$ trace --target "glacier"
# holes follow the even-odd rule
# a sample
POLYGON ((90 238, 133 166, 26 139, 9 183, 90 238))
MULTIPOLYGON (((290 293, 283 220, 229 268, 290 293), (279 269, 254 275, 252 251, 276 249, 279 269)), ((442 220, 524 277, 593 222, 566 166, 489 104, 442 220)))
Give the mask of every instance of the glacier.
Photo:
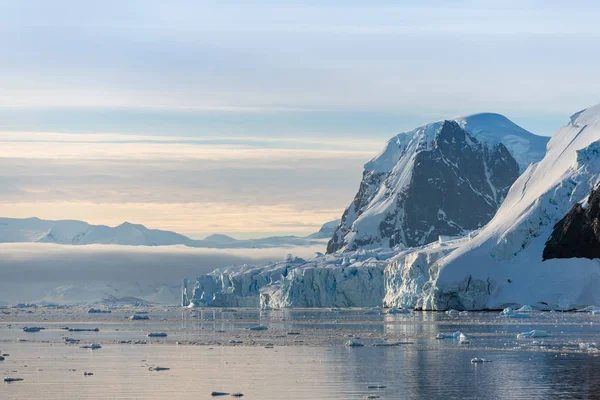
MULTIPOLYGON (((520 309, 515 315, 527 317, 530 310, 573 310, 600 303, 600 260, 587 258, 554 258, 543 261, 542 255, 557 224, 577 205, 582 209, 586 209, 594 190, 599 190, 600 172, 600 104, 574 115, 568 125, 559 129, 549 142, 543 158, 529 165, 508 190, 495 215, 487 224, 458 236, 439 235, 438 240, 412 247, 399 243, 394 246, 366 247, 350 250, 346 248, 329 254, 319 254, 308 260, 289 257, 282 261, 265 265, 248 265, 225 268, 197 278, 190 304, 196 306, 248 306, 265 308, 308 307, 387 307, 392 309, 441 310, 487 310, 520 309)), ((526 160, 540 157, 538 153, 520 159, 526 160)))

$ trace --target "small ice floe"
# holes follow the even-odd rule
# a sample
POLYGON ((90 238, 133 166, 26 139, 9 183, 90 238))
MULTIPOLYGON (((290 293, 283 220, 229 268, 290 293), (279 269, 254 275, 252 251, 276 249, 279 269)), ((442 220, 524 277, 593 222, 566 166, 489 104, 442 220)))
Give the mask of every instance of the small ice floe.
POLYGON ((524 332, 517 335, 518 340, 519 339, 536 338, 548 337, 549 335, 546 331, 540 330, 533 330, 529 332, 524 332))
POLYGON ((220 396, 229 396, 230 394, 231 393, 223 392, 213 391, 211 394, 211 396, 215 396, 213 397, 220 396))
POLYGON ((167 333, 163 332, 151 332, 146 336, 151 337, 166 337, 168 336, 167 333))
POLYGON ((451 309, 447 311, 444 313, 450 316, 457 316, 459 315, 459 311, 454 309, 451 309))
POLYGON ((347 341, 346 341, 344 345, 347 347, 362 347, 365 345, 361 343, 351 339, 347 341))
POLYGON ((41 327, 24 327, 23 330, 23 332, 31 333, 40 332, 41 330, 45 330, 45 328, 41 327))
POLYGON ((110 310, 98 309, 94 308, 90 308, 89 310, 88 308, 88 313, 92 314, 93 313, 109 313, 113 312, 110 310))
POLYGON ((519 312, 518 310, 514 310, 509 307, 507 307, 500 313, 500 317, 512 319, 521 319, 528 318, 531 316, 525 312, 519 312))
POLYGON ((592 352, 598 352, 599 350, 596 343, 579 343, 579 349, 583 351, 592 352))
POLYGON ((587 307, 580 309, 577 310, 577 312, 588 312, 593 314, 598 313, 600 313, 600 307, 596 306, 587 306, 587 307))
POLYGON ((157 366, 155 367, 149 367, 149 371, 163 371, 170 370, 170 368, 157 366))
POLYGON ((135 321, 138 320, 149 320, 149 316, 147 315, 143 315, 135 314, 131 316, 130 315, 129 320, 135 321))
POLYGON ((470 341, 467 336, 462 333, 461 332, 458 338, 459 340, 459 344, 465 345, 470 344, 470 341))
POLYGON ((23 381, 23 378, 18 378, 8 377, 8 376, 4 378, 4 382, 10 383, 11 382, 23 381))
POLYGON ((67 330, 70 332, 99 332, 99 328, 71 328, 67 330))
POLYGON ((81 340, 70 337, 63 337, 63 341, 66 343, 71 344, 76 344, 80 342, 80 341, 81 340))
POLYGON ((491 362, 483 358, 474 358, 469 361, 473 364, 479 364, 488 362, 491 362))
POLYGON ((458 339, 463 333, 459 331, 458 331, 454 333, 439 333, 436 337, 436 339, 458 339))
POLYGON ((268 327, 264 325, 258 325, 248 328, 248 329, 252 331, 263 331, 268 330, 268 327))
POLYGON ((92 343, 92 344, 80 346, 80 348, 85 349, 92 349, 92 350, 96 349, 100 349, 102 347, 101 345, 96 343, 92 343))
POLYGON ((459 316, 468 316, 469 314, 469 312, 467 311, 460 311, 459 314, 459 316))
POLYGON ((518 313, 525 313, 532 312, 533 310, 533 308, 529 305, 524 305, 515 311, 518 313))
POLYGON ((392 307, 385 312, 388 314, 410 314, 413 312, 409 309, 407 309, 403 308, 399 309, 395 307, 392 307))

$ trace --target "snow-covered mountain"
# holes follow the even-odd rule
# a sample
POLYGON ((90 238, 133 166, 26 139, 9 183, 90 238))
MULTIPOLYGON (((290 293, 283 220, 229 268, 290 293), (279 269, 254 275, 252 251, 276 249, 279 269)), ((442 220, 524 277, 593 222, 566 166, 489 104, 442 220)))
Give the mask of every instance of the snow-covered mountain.
POLYGON ((156 246, 183 245, 191 247, 210 248, 267 248, 291 246, 309 246, 323 244, 324 234, 331 231, 331 225, 337 225, 338 221, 331 221, 322 226, 320 231, 306 237, 284 236, 242 240, 237 240, 225 235, 215 234, 201 240, 195 240, 174 232, 161 230, 149 229, 142 225, 125 222, 115 227, 100 225, 92 225, 82 221, 70 220, 61 220, 55 221, 36 218, 19 219, 11 218, 0 218, 0 243, 39 242, 73 245, 110 244, 136 246, 156 246))
MULTIPOLYGON (((514 184, 494 218, 471 239, 440 260, 434 260, 424 268, 429 278, 424 282, 409 278, 387 286, 387 305, 433 309, 500 309, 507 306, 529 304, 534 307, 552 309, 569 309, 600 303, 600 259, 591 259, 598 249, 586 248, 598 244, 592 239, 566 249, 562 245, 585 232, 596 232, 598 213, 596 189, 600 178, 600 104, 572 116, 570 123, 557 131, 548 144, 547 152, 543 160, 530 166, 514 184)), ((389 276, 408 276, 405 265, 391 263, 385 273, 389 276)))
POLYGON ((353 201, 343 214, 341 222, 328 245, 327 252, 351 251, 363 248, 371 249, 380 247, 389 248, 399 245, 411 247, 420 246, 437 240, 439 236, 463 235, 486 224, 493 216, 504 199, 510 187, 520 174, 531 162, 538 161, 543 157, 548 138, 537 136, 523 129, 501 115, 487 113, 430 123, 406 133, 402 133, 391 139, 380 154, 366 164, 359 190, 353 201))

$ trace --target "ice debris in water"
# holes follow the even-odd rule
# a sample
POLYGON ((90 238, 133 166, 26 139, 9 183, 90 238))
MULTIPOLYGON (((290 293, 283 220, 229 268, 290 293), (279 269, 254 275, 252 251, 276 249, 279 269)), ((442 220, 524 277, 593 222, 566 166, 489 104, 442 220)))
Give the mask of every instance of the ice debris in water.
POLYGON ((351 339, 345 342, 345 344, 346 347, 363 347, 364 345, 362 343, 355 341, 351 339))
POLYGON ((459 311, 452 309, 449 310, 445 312, 445 313, 450 316, 455 316, 459 315, 459 311))
POLYGON ((459 338, 459 343, 464 345, 469 344, 470 344, 470 341, 467 336, 462 333, 461 332, 458 338, 459 338))
POLYGON ((597 343, 579 343, 579 349, 583 351, 592 352, 598 352, 598 348, 596 344, 597 343))
POLYGON ((577 312, 590 312, 592 313, 596 312, 600 312, 600 307, 596 306, 587 306, 587 307, 580 309, 577 310, 577 312))
POLYGON ((386 313, 389 314, 410 314, 412 310, 408 309, 404 309, 406 308, 399 309, 395 307, 391 307, 393 308, 388 309, 386 313))
POLYGON ((523 305, 523 306, 516 310, 516 312, 521 313, 532 312, 533 310, 533 308, 529 305, 523 305))
POLYGON ((520 319, 529 318, 529 315, 525 313, 519 312, 518 310, 514 310, 509 307, 507 307, 500 313, 500 317, 508 318, 513 319, 520 319))
POLYGON ((247 329, 254 331, 263 331, 268 330, 268 327, 264 325, 258 325, 249 328, 247 329))
POLYGON ((477 364, 489 362, 489 361, 483 358, 474 358, 469 361, 473 364, 477 364))
POLYGON ((100 344, 92 343, 92 344, 80 346, 80 348, 85 349, 92 349, 92 350, 96 349, 100 349, 102 346, 100 344))
POLYGON ((151 332, 146 336, 151 337, 166 337, 168 336, 167 333, 163 332, 151 332))
POLYGON ((149 320, 149 316, 147 315, 142 315, 136 314, 129 317, 129 320, 135 321, 136 320, 149 320))
POLYGON ((459 311, 459 316, 468 316, 469 314, 469 312, 467 311, 461 311, 460 313, 459 311))
POLYGON ((534 338, 548 337, 549 335, 546 331, 542 330, 533 330, 529 332, 524 332, 517 335, 518 340, 519 339, 534 338))
POLYGON ((439 333, 436 337, 436 339, 456 339, 461 337, 461 335, 464 336, 464 335, 462 332, 458 331, 454 333, 439 333))

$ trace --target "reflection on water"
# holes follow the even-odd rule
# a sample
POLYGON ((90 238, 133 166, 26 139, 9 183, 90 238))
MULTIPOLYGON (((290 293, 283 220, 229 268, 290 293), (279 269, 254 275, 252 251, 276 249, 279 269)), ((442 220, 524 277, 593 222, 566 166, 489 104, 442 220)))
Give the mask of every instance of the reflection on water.
POLYGON ((238 310, 234 312, 210 309, 192 310, 149 308, 149 321, 131 321, 126 318, 135 310, 116 309, 110 314, 91 315, 80 309, 22 311, 13 309, 0 316, 0 352, 11 354, 0 362, 0 374, 25 378, 20 382, 0 385, 0 399, 165 399, 210 399, 213 391, 245 393, 244 399, 360 399, 372 394, 384 399, 467 399, 510 398, 519 399, 600 398, 600 354, 579 351, 580 342, 600 342, 600 317, 584 313, 532 313, 530 318, 519 320, 499 319, 497 313, 472 313, 465 317, 451 317, 441 313, 415 313, 408 315, 387 315, 371 310, 288 310, 278 311, 238 310), (544 329, 551 335, 543 340, 543 346, 533 340, 517 340, 516 334, 533 329, 544 329), (456 340, 435 340, 437 333, 463 331, 472 343, 464 347, 456 340), (103 348, 93 351, 62 343, 65 334, 80 339, 82 343, 100 342, 103 348), (61 328, 66 326, 84 328, 100 327, 99 332, 69 333, 61 328), (350 336, 366 345, 360 348, 347 348, 342 345, 350 336), (149 331, 168 331, 168 338, 147 339, 149 331), (411 344, 396 347, 373 347, 383 342, 403 341, 411 344), (23 333, 23 326, 42 326, 48 328, 37 333, 23 333), (149 340, 147 345, 116 344, 123 340, 149 340), (246 328, 259 324, 269 326, 267 331, 251 331, 246 328), (473 357, 489 359, 489 364, 470 364, 473 357), (149 371, 150 366, 168 367, 168 371, 149 371), (274 348, 265 348, 266 343, 274 343, 274 348), (84 376, 84 371, 93 372, 93 376, 84 376), (386 386, 376 390, 369 385, 386 386), (301 335, 287 335, 292 330, 301 335), (17 342, 24 337, 30 342, 17 342))
POLYGON ((359 399, 369 394, 378 394, 382 399, 493 398, 592 398, 600 394, 600 357, 584 354, 561 355, 548 353, 494 352, 490 355, 493 362, 479 365, 469 363, 472 357, 481 356, 481 350, 419 350, 369 347, 359 348, 278 347, 271 349, 256 347, 220 347, 161 345, 135 346, 106 345, 94 352, 56 343, 4 343, 2 351, 11 355, 0 364, 0 371, 24 378, 23 382, 3 384, 1 397, 8 399, 44 399, 48 398, 93 399, 115 398, 128 399, 150 398, 209 399, 211 391, 242 392, 247 399, 359 399), (168 371, 148 371, 149 366, 157 365, 172 368, 168 371), (368 389, 368 385, 386 385, 385 389, 368 389), (83 371, 93 372, 94 376, 84 376, 83 371))

